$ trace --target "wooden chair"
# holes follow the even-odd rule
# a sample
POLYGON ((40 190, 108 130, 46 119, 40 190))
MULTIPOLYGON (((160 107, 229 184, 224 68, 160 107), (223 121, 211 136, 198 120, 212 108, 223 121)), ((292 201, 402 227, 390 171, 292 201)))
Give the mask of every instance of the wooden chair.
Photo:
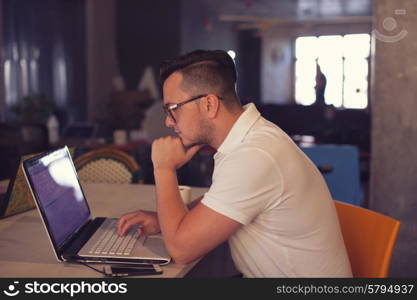
POLYGON ((353 277, 360 277, 364 278, 377 277, 383 278, 387 277, 394 247, 400 226, 400 222, 392 218, 364 208, 341 202, 335 200, 336 209, 338 214, 342 232, 352 269, 353 277))
POLYGON ((76 158, 74 162, 80 180, 86 182, 91 182, 98 183, 102 182, 109 183, 143 183, 143 175, 140 167, 133 157, 122 151, 114 148, 102 148, 85 153, 76 158))

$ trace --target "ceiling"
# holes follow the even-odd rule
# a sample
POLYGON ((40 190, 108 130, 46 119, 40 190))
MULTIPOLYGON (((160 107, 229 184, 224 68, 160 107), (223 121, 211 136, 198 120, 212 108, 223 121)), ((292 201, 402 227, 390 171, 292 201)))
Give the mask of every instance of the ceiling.
MULTIPOLYGON (((263 22, 275 23, 284 21, 289 22, 298 22, 319 21, 345 19, 362 22, 365 18, 368 22, 372 14, 373 0, 198 0, 202 3, 209 9, 217 14, 222 21, 241 22, 263 22)), ((182 0, 185 2, 194 0, 182 0)))
POLYGON ((370 16, 372 13, 372 0, 232 0, 224 1, 212 0, 213 3, 217 2, 218 8, 222 14, 253 15, 261 17, 273 17, 296 18, 317 18, 321 17, 352 16, 370 16))

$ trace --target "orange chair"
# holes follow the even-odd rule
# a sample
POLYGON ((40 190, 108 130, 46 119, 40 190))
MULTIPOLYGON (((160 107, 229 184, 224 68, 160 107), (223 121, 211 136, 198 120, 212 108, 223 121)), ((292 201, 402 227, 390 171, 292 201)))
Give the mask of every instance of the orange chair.
POLYGON ((335 201, 336 209, 338 214, 344 241, 346 246, 352 269, 353 277, 362 278, 378 277, 383 278, 387 277, 394 247, 400 226, 400 222, 394 219, 373 211, 360 207, 337 201, 335 201))
POLYGON ((142 170, 133 157, 122 151, 114 148, 102 148, 100 149, 94 150, 81 155, 75 159, 74 163, 77 170, 78 176, 83 182, 108 183, 143 183, 143 177, 142 170))

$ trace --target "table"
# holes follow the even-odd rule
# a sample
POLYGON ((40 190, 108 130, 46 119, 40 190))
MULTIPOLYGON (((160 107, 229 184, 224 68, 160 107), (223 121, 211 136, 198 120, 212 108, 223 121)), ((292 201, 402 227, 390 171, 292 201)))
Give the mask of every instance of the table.
MULTIPOLYGON (((84 266, 78 264, 58 262, 56 259, 39 215, 36 209, 32 210, 0 220, 0 277, 102 277, 102 275, 84 266)), ((149 210, 156 210, 155 185, 125 184, 83 183, 82 185, 93 216, 118 217, 124 213, 140 209, 149 210)), ((163 274, 149 277, 165 278, 182 277, 198 262, 182 265, 173 263, 163 266, 163 274)), ((196 198, 206 192, 208 188, 191 188, 191 199, 196 198)))

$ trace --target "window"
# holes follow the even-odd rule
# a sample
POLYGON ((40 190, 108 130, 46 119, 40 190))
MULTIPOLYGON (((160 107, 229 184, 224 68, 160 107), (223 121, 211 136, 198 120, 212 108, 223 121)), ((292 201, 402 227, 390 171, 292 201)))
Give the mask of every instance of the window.
POLYGON ((319 69, 326 76, 326 82, 324 96, 325 103, 336 107, 353 108, 366 108, 368 104, 368 70, 370 50, 370 34, 349 34, 347 35, 307 36, 297 38, 295 42, 295 99, 297 103, 304 105, 310 105, 316 102, 316 76, 319 69))

